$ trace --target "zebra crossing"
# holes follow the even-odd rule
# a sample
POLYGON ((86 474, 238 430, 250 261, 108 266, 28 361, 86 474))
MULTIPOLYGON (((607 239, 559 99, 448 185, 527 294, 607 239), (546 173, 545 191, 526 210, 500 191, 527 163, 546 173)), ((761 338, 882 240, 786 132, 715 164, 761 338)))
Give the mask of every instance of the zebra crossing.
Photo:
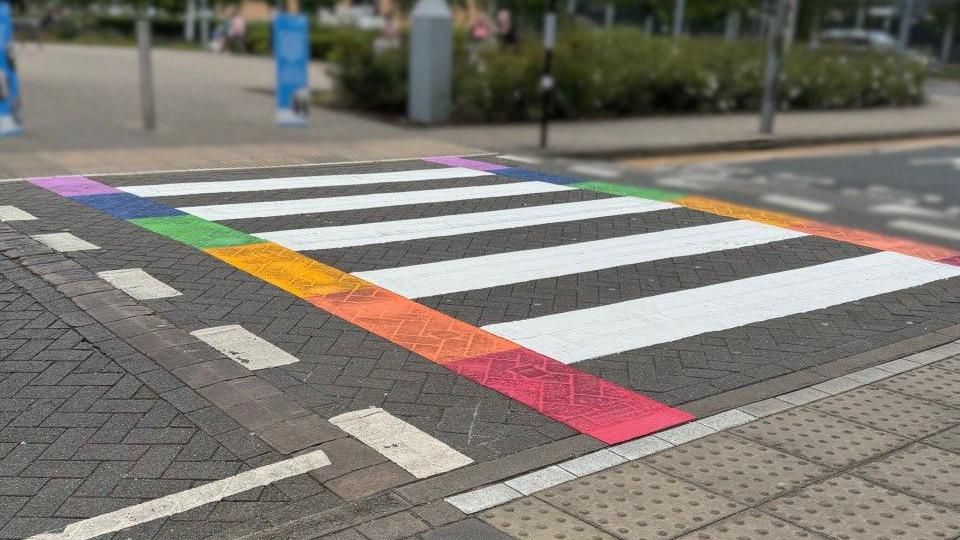
POLYGON ((644 352, 703 336, 724 340, 727 332, 767 324, 785 324, 823 309, 857 310, 855 302, 931 286, 948 302, 960 301, 960 254, 807 221, 665 192, 640 190, 513 167, 496 161, 444 157, 420 161, 401 170, 352 171, 302 176, 265 176, 243 179, 131 180, 72 178, 32 179, 33 183, 153 232, 176 239, 285 290, 318 307, 605 442, 618 442, 690 420, 689 414, 646 396, 647 388, 631 383, 651 368, 641 365, 644 352))

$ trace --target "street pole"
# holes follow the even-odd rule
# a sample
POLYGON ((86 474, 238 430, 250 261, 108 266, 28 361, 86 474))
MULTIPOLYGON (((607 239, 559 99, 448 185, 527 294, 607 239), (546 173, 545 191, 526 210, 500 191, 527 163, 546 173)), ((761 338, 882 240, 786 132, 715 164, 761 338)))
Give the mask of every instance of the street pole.
POLYGON ((156 120, 153 75, 151 52, 151 29, 149 17, 145 12, 136 20, 136 34, 138 49, 142 117, 143 126, 146 131, 154 131, 156 120))
POLYGON ((913 8, 914 0, 902 0, 902 5, 901 16, 899 33, 897 47, 898 52, 905 52, 909 46, 910 36, 912 24, 913 8))
POLYGON ((951 59, 954 39, 954 33, 957 16, 957 12, 952 12, 945 28, 941 49, 941 56, 940 60, 942 65, 948 65, 951 59))
POLYGON ((865 27, 866 13, 866 8, 864 0, 859 0, 857 8, 855 14, 855 29, 861 30, 865 27))
POLYGON ((761 121, 760 130, 762 134, 769 135, 773 134, 775 117, 779 96, 779 81, 783 63, 785 26, 787 21, 790 0, 778 0, 776 6, 776 13, 771 22, 764 78, 764 84, 761 108, 761 121))
POLYGON ((542 97, 542 107, 540 133, 540 148, 546 148, 548 143, 548 125, 552 112, 555 82, 553 76, 553 55, 556 42, 557 27, 556 0, 548 0, 547 12, 545 14, 543 32, 544 56, 543 70, 540 82, 540 86, 542 97))
POLYGON ((208 4, 208 0, 200 0, 200 30, 201 42, 204 49, 208 49, 210 40, 210 23, 211 13, 208 4))
POLYGON ((675 6, 673 22, 673 36, 675 39, 680 37, 683 33, 686 4, 686 0, 675 0, 675 6))
POLYGON ((194 42, 196 35, 196 28, 197 6, 196 0, 187 0, 186 7, 186 11, 184 21, 184 39, 188 42, 194 42))

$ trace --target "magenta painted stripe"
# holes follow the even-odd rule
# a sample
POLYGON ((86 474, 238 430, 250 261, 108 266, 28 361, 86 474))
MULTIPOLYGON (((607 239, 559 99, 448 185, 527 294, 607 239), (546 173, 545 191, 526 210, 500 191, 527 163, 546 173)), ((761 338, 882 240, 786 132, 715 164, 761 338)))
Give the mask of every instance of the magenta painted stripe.
POLYGON ((492 171, 509 168, 509 166, 484 162, 452 156, 440 157, 425 158, 423 161, 455 167, 459 167, 481 171, 492 171))
POLYGON ((93 180, 80 176, 56 176, 58 177, 35 178, 28 179, 28 182, 58 194, 65 197, 88 195, 107 194, 122 193, 120 190, 93 180))

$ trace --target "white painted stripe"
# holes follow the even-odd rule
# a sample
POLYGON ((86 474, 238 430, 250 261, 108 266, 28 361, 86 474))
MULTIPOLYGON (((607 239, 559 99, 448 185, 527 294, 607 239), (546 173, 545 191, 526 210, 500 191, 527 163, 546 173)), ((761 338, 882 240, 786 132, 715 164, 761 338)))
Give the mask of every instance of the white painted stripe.
POLYGON ((146 300, 172 297, 182 295, 179 291, 158 280, 142 269, 136 268, 134 269, 123 269, 98 272, 98 276, 125 292, 132 297, 139 300, 146 300))
POLYGON ((190 333, 215 348, 231 359, 251 370, 256 370, 296 363, 299 359, 282 350, 271 343, 248 331, 239 325, 229 325, 198 330, 190 333))
POLYGON ((576 189, 571 187, 541 182, 530 181, 505 184, 404 192, 383 193, 325 198, 303 199, 185 207, 180 210, 208 220, 240 219, 354 210, 360 209, 442 202, 565 191, 576 189))
POLYGON ((895 220, 888 223, 889 227, 894 229, 912 232, 925 235, 952 240, 960 240, 960 228, 942 226, 926 223, 910 220, 895 220))
POLYGON ((369 408, 332 417, 329 421, 386 457, 418 478, 424 478, 452 470, 473 463, 473 460, 408 423, 379 408, 369 408))
POLYGON ((803 211, 813 213, 824 213, 833 210, 833 205, 824 202, 780 194, 769 194, 761 197, 761 201, 774 205, 803 211))
POLYGON ((748 221, 729 221, 715 224, 677 229, 536 249, 356 273, 360 277, 409 298, 414 298, 484 288, 597 270, 631 264, 755 245, 805 236, 799 232, 748 221))
POLYGON ((266 178, 231 181, 216 181, 127 186, 118 187, 120 190, 144 197, 156 197, 219 193, 253 192, 277 190, 375 184, 384 183, 400 183, 433 180, 456 179, 486 176, 492 176, 492 173, 463 168, 448 168, 424 169, 406 171, 310 176, 266 178))
POLYGON ((0 206, 0 222, 15 221, 36 220, 37 218, 29 213, 21 209, 14 206, 0 206))
POLYGON ((580 174, 588 176, 607 178, 615 178, 621 175, 620 171, 596 165, 586 164, 582 164, 578 165, 570 166, 570 171, 580 174))
POLYGON ((246 491, 330 465, 330 460, 322 450, 317 450, 289 459, 243 472, 234 476, 212 482, 166 496, 70 524, 60 533, 44 533, 31 537, 35 539, 60 539, 83 540, 118 531, 144 523, 190 510, 246 491))
POLYGON ((950 213, 926 207, 913 205, 908 205, 889 203, 891 204, 882 204, 869 207, 869 213, 884 215, 896 215, 916 217, 940 219, 949 219, 953 217, 950 213))
POLYGON ((494 211, 343 226, 309 228, 257 233, 257 237, 274 242, 296 251, 348 247, 447 236, 598 218, 602 217, 655 211, 676 208, 673 204, 635 198, 619 197, 494 211))
POLYGON ((83 240, 70 233, 50 233, 48 234, 33 235, 32 238, 42 243, 55 250, 63 252, 101 249, 98 246, 83 240))
POLYGON ((942 264, 889 252, 883 252, 804 268, 781 272, 603 306, 483 327, 488 331, 566 363, 571 363, 744 325, 824 308, 960 275, 960 267, 942 264))
POLYGON ((530 164, 538 164, 542 162, 542 159, 530 156, 518 155, 507 154, 503 154, 498 156, 499 158, 511 161, 530 164))

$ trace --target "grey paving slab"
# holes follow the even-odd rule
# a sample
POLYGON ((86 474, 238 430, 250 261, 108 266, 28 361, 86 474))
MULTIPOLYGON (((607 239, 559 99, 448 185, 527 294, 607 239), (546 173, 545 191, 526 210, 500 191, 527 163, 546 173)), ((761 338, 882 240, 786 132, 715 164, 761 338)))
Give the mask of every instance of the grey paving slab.
POLYGON ((955 538, 960 532, 960 513, 882 487, 849 475, 841 475, 807 487, 797 492, 766 504, 761 509, 783 519, 834 538, 878 538, 891 537, 914 538, 955 538))
POLYGON ((643 462, 666 473, 676 476, 747 505, 755 505, 832 474, 830 469, 802 459, 733 435, 717 434, 644 458, 643 462))
POLYGON ((940 431, 946 428, 960 423, 960 410, 875 387, 862 387, 810 404, 808 408, 824 412, 905 437, 916 438, 940 431))
POLYGON ((615 537, 588 523, 580 520, 540 500, 531 497, 519 500, 482 513, 480 518, 513 538, 523 538, 533 540, 559 540, 572 539, 607 540, 615 537))
POLYGON ((638 462, 631 462, 606 471, 552 488, 535 496, 541 500, 577 519, 584 521, 620 538, 652 537, 657 538, 672 538, 745 509, 742 505, 732 500, 701 488, 638 462))
POLYGON ((960 455, 931 446, 915 444, 892 453, 879 460, 868 463, 851 470, 851 474, 938 504, 960 510, 960 455))
POLYGON ((750 540, 773 539, 785 540, 802 539, 823 539, 828 538, 817 533, 812 532, 757 510, 747 510, 693 532, 682 536, 681 540, 750 540))
POLYGON ((960 427, 956 427, 932 436, 924 440, 925 443, 936 446, 940 448, 960 453, 960 427))
POLYGON ((437 528, 419 536, 420 540, 461 540, 465 539, 506 540, 512 537, 499 531, 493 527, 477 519, 469 518, 437 528))
POLYGON ((755 441, 805 458, 816 463, 832 467, 843 467, 866 460, 907 444, 909 440, 901 437, 803 407, 766 417, 746 425, 735 428, 730 432, 755 441))
POLYGON ((889 379, 877 383, 878 386, 923 399, 932 400, 950 406, 960 408, 960 373, 930 366, 909 372, 897 375, 889 379))

